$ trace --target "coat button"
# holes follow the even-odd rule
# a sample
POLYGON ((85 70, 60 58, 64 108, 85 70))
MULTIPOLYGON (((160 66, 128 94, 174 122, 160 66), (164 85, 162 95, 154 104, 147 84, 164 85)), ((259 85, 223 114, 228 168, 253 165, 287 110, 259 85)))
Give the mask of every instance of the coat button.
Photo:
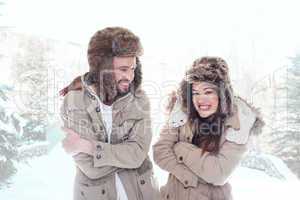
POLYGON ((100 106, 96 107, 96 112, 100 112, 100 107, 98 107, 100 106))
POLYGON ((94 101, 96 99, 95 96, 91 96, 91 97, 94 101))
POLYGON ((169 194, 168 195, 167 193, 166 198, 169 199, 169 194))
POLYGON ((96 157, 97 159, 101 159, 102 155, 101 157, 101 154, 97 154, 96 157))
POLYGON ((188 181, 186 179, 184 182, 185 185, 188 185, 188 181))
POLYGON ((180 161, 183 161, 183 157, 181 155, 179 158, 180 161))
POLYGON ((142 185, 146 184, 145 183, 145 180, 141 180, 140 183, 142 185))
POLYGON ((99 144, 97 145, 96 146, 97 150, 101 150, 102 148, 103 147, 99 144))
POLYGON ((105 193, 105 190, 103 188, 101 192, 104 196, 105 193))
POLYGON ((103 130, 103 126, 101 126, 98 128, 102 131, 103 130))
POLYGON ((82 191, 80 192, 82 196, 84 196, 84 192, 82 191))
POLYGON ((187 141, 190 141, 190 137, 187 137, 187 141))

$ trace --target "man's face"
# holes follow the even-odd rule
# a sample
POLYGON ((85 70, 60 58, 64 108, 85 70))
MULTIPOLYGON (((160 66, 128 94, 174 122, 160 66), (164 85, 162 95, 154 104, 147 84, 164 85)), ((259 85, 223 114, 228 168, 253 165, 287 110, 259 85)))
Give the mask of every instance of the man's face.
POLYGON ((134 72, 136 65, 136 57, 114 57, 113 60, 113 66, 114 74, 117 85, 117 89, 120 94, 123 94, 128 92, 130 88, 130 85, 134 79, 134 72))

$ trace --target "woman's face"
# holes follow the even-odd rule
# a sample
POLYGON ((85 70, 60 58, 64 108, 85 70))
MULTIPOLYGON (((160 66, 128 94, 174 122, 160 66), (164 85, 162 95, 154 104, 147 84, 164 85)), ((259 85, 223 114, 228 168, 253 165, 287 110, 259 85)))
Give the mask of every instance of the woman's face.
POLYGON ((210 116, 215 113, 216 113, 217 109, 218 109, 219 99, 217 91, 217 86, 214 85, 206 82, 195 82, 193 83, 192 84, 192 96, 193 104, 198 113, 202 118, 206 118, 210 116))

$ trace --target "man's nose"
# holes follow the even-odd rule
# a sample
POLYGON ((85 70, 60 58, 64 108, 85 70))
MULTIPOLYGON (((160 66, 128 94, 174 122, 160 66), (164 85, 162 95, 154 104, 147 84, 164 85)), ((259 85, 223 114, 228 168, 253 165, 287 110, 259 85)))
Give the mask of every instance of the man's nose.
POLYGON ((122 78, 129 81, 132 79, 132 75, 129 73, 124 73, 122 78))

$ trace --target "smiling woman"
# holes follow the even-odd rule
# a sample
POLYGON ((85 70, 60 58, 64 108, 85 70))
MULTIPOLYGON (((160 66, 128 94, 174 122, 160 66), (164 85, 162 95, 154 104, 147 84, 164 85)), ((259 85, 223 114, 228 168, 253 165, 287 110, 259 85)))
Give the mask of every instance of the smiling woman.
POLYGON ((228 183, 228 179, 241 161, 247 150, 251 134, 261 129, 263 123, 254 109, 250 107, 240 98, 234 97, 228 73, 228 67, 226 62, 222 59, 218 57, 204 57, 194 61, 190 69, 186 71, 186 76, 182 82, 178 91, 178 96, 175 100, 174 106, 167 106, 171 109, 169 118, 166 124, 161 131, 159 140, 153 146, 154 155, 154 160, 159 166, 170 174, 167 184, 161 188, 161 199, 213 200, 228 200, 232 199, 231 185, 228 183), (182 112, 181 116, 177 114, 182 112))

